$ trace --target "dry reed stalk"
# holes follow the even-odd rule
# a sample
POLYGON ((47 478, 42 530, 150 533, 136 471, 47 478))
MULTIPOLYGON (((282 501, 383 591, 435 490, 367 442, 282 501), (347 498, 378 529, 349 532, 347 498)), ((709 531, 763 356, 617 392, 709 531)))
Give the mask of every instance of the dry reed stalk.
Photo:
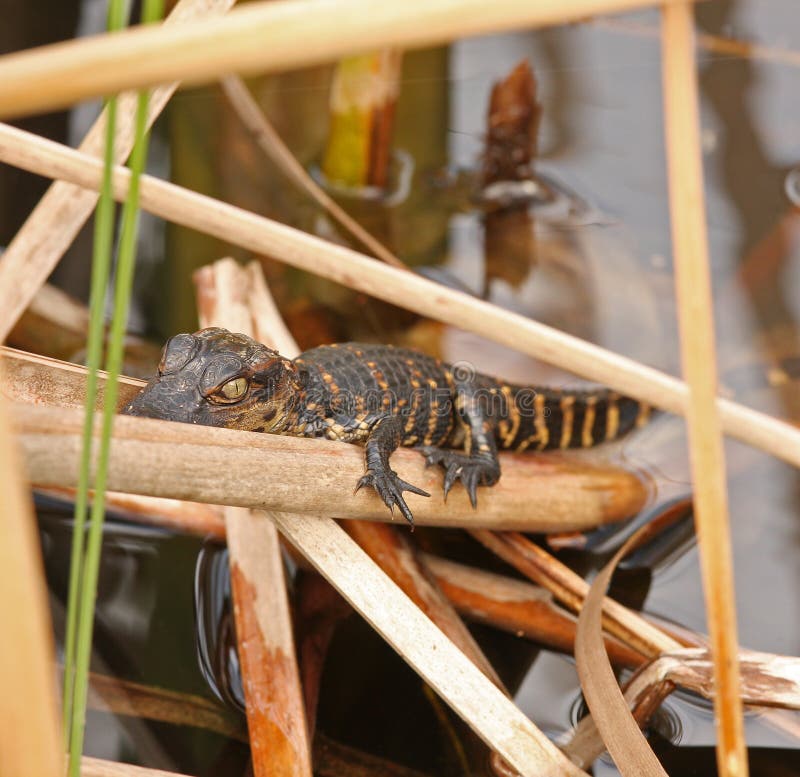
MULTIPOLYGON (((572 654, 574 648, 576 618, 556 605, 552 594, 544 588, 522 581, 425 554, 423 560, 443 592, 459 612, 469 620, 491 626, 545 645, 549 648, 572 654)), ((616 666, 631 668, 639 667, 646 659, 614 638, 606 637, 606 649, 611 660, 616 666)))
POLYGON ((295 516, 276 512, 269 515, 281 532, 416 671, 465 721, 485 743, 499 754, 525 777, 568 777, 585 774, 570 763, 560 752, 518 709, 397 587, 333 521, 325 519, 297 521, 295 516))
POLYGON ((257 335, 266 344, 285 355, 289 354, 293 359, 297 351, 297 345, 281 316, 266 283, 260 262, 254 261, 248 264, 246 268, 250 278, 250 290, 249 303, 257 335))
MULTIPOLYGON (((682 381, 522 316, 435 283, 414 274, 393 268, 346 248, 335 245, 235 207, 148 176, 142 176, 140 207, 162 218, 281 261, 391 303, 481 335, 672 412, 684 415, 688 389, 682 381)), ((0 160, 45 176, 64 178, 89 188, 97 188, 102 171, 97 161, 63 146, 0 123, 0 160)), ((800 467, 800 431, 786 423, 720 397, 716 401, 724 429, 729 435, 800 467)), ((117 167, 114 180, 116 199, 124 199, 127 190, 128 172, 117 167)))
MULTIPOLYGON (((255 777, 312 777, 311 753, 293 637, 291 617, 278 532, 272 523, 241 507, 225 507, 224 513, 229 555, 232 594, 253 767, 255 777)), ((253 337, 254 329, 247 305, 248 277, 233 260, 227 259, 203 268, 195 274, 201 327, 223 326, 253 337)))
POLYGON ((60 732, 52 633, 35 519, 15 446, 7 413, 7 401, 0 402, 0 486, 3 496, 3 531, 0 537, 0 618, 4 633, 0 644, 0 774, 16 777, 62 777, 64 765, 60 732))
MULTIPOLYGON (((332 517, 351 517, 388 522, 393 517, 376 494, 352 494, 353 484, 363 473, 363 452, 360 448, 331 441, 262 434, 121 416, 116 420, 108 483, 110 490, 205 503, 299 512, 332 517)), ((642 503, 642 486, 635 476, 622 470, 591 467, 552 457, 503 457, 504 477, 483 499, 480 509, 474 511, 465 493, 451 494, 445 504, 441 491, 441 475, 426 468, 419 453, 406 449, 395 452, 391 462, 400 475, 434 494, 414 502, 415 520, 420 525, 502 528, 512 526, 541 532, 586 528, 621 519, 637 511, 642 503)), ((76 481, 76 459, 80 434, 80 410, 16 404, 14 417, 32 482, 39 487, 73 487, 76 481)))
MULTIPOLYGON (((98 199, 98 194, 61 181, 52 184, 0 258, 0 286, 3 290, 3 312, 0 318, 0 343, 5 341, 11 329, 34 298, 38 289, 42 286, 91 214, 98 199)), ((199 17, 216 17, 233 7, 235 0, 179 0, 163 25, 168 31, 199 17)), ((115 158, 122 163, 132 150, 137 98, 136 94, 124 94, 118 102, 115 141, 115 158)), ((101 158, 103 149, 106 115, 104 110, 78 148, 84 153, 101 158)), ((173 82, 154 89, 149 100, 148 126, 152 125, 178 86, 173 82)), ((58 76, 52 85, 57 89, 60 80, 58 76)))
POLYGON ((224 511, 230 562, 231 581, 239 656, 254 773, 255 777, 311 777, 311 753, 292 631, 292 626, 279 539, 274 525, 244 508, 228 507, 224 511))
MULTIPOLYGON (((54 286, 45 283, 37 291, 30 304, 8 334, 7 343, 17 349, 53 358, 71 361, 81 361, 81 356, 86 353, 89 322, 89 311, 87 307, 54 286)), ((159 359, 159 349, 152 343, 129 333, 125 338, 125 353, 124 370, 137 370, 140 375, 144 369, 153 370, 159 359)))
MULTIPOLYGON (((36 292, 29 304, 24 310, 9 333, 8 338, 10 342, 32 342, 65 352, 69 346, 72 354, 86 345, 86 336, 89 326, 89 312, 87 307, 79 303, 64 292, 45 282, 36 292)), ((4 259, 0 257, 0 277, 3 271, 4 259)), ((38 352, 36 348, 22 345, 24 349, 38 352)), ((63 185, 56 183, 53 187, 63 185)))
MULTIPOLYGON (((0 377, 3 395, 12 400, 32 404, 51 404, 55 398, 57 406, 80 409, 84 406, 85 394, 86 369, 81 366, 0 346, 0 377)), ((106 501, 109 507, 126 512, 135 520, 204 536, 213 536, 223 539, 225 535, 221 509, 208 504, 191 503, 170 499, 112 492, 107 492, 106 501)), ((123 406, 145 385, 144 381, 121 377, 119 388, 119 407, 123 406)), ((74 489, 61 487, 39 490, 62 499, 74 499, 74 489)), ((96 410, 102 410, 105 373, 101 372, 96 410)))
MULTIPOLYGON (((105 502, 108 508, 124 512, 129 520, 182 532, 195 534, 204 537, 213 537, 221 540, 225 539, 225 525, 222 508, 214 505, 114 492, 106 492, 105 502)), ((62 494, 60 496, 74 499, 74 490, 61 489, 61 491, 53 490, 54 495, 62 494)), ((91 505, 92 492, 90 491, 89 501, 91 505)))
MULTIPOLYGON (((3 395, 14 402, 74 408, 81 408, 85 405, 87 368, 83 366, 6 347, 0 345, 0 377, 3 395)), ((142 380, 120 376, 118 407, 122 406, 133 398, 145 384, 142 380)), ((102 411, 106 371, 99 371, 98 396, 95 410, 102 411)))
MULTIPOLYGON (((742 650, 739 654, 742 683, 742 699, 744 704, 760 707, 777 707, 796 710, 800 708, 800 658, 746 650, 742 650)), ((692 691, 706 698, 712 698, 714 694, 713 662, 707 649, 686 649, 674 654, 666 654, 651 662, 632 678, 626 689, 626 697, 630 700, 644 700, 651 688, 667 682, 692 691)))
POLYGON ((283 141, 271 123, 263 113, 242 79, 237 76, 227 76, 220 81, 222 89, 237 115, 262 150, 297 188, 308 195, 333 219, 372 254, 388 264, 404 269, 406 265, 354 219, 326 193, 306 171, 283 141))
MULTIPOLYGON (((522 535, 514 532, 494 532, 483 530, 471 530, 472 536, 490 550, 530 579, 552 592, 556 599, 574 612, 580 612, 590 587, 586 581, 543 549, 522 535)), ((603 602, 603 629, 645 657, 652 657, 662 652, 674 651, 683 648, 682 644, 637 614, 612 599, 605 598, 603 602)))
POLYGON ((172 724, 178 726, 193 726, 241 741, 247 742, 247 733, 240 721, 240 717, 217 702, 198 696, 141 684, 97 673, 90 672, 89 708, 122 716, 138 717, 172 724))
POLYGON ((725 777, 745 777, 748 773, 738 661, 738 648, 731 544, 729 531, 725 465, 719 415, 716 403, 717 377, 712 298, 705 215, 694 40, 693 5, 687 2, 664 6, 662 13, 662 50, 666 138, 672 236, 683 371, 690 390, 687 412, 690 456, 694 488, 695 518, 711 648, 714 659, 716 692, 714 700, 717 741, 717 762, 719 773, 725 777))
MULTIPOLYGON (((222 508, 212 505, 188 502, 165 498, 152 497, 116 492, 106 492, 105 501, 108 508, 123 512, 128 519, 138 523, 170 529, 174 531, 219 539, 224 541, 226 535, 222 508)), ((58 499, 74 501, 76 490, 72 488, 60 487, 36 488, 36 493, 58 499)), ((89 505, 93 497, 93 491, 89 490, 89 505)))
MULTIPOLYGON (((659 531, 659 524, 665 520, 663 515, 638 529, 622 546, 597 575, 587 593, 578 620, 575 648, 576 667, 580 680, 581 689, 592 717, 591 725, 595 726, 622 777, 668 777, 629 709, 604 649, 602 617, 608 586, 619 561, 638 544, 651 538, 659 531)), ((579 754, 573 749, 570 754, 573 758, 579 754)), ((584 758, 578 757, 578 762, 586 764, 584 758)))
POLYGON ((82 756, 80 769, 81 777, 189 777, 182 774, 144 767, 85 756, 82 756))
POLYGON ((19 116, 73 104, 87 98, 179 80, 187 84, 202 84, 228 73, 247 74, 293 68, 332 61, 344 56, 387 47, 408 48, 429 46, 472 35, 576 21, 598 13, 610 13, 653 5, 655 0, 539 0, 535 4, 517 0, 497 0, 490 4, 477 0, 433 0, 375 5, 367 0, 339 0, 334 6, 324 0, 286 0, 248 4, 219 20, 195 21, 170 29, 130 29, 123 32, 51 45, 0 57, 0 117, 19 116))

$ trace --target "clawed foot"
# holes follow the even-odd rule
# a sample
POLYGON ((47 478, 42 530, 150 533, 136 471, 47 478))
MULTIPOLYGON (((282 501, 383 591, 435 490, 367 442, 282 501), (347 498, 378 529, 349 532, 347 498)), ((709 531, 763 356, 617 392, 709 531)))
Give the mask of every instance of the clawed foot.
POLYGON ((370 470, 359 480, 355 488, 354 493, 366 486, 372 486, 393 514, 396 504, 407 521, 413 526, 413 516, 401 494, 406 491, 423 496, 430 497, 429 493, 403 480, 392 470, 382 473, 376 473, 370 470))
POLYGON ((445 499, 457 479, 461 480, 466 489, 473 507, 477 507, 477 485, 494 485, 499 478, 499 469, 497 463, 453 451, 427 446, 419 449, 426 457, 426 466, 441 465, 445 470, 443 489, 445 499))

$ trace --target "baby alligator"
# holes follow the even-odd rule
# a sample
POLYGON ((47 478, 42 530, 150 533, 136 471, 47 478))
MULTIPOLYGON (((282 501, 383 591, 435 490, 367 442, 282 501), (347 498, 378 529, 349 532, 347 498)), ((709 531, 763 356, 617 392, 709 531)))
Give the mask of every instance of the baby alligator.
POLYGON ((616 438, 649 418, 648 406, 605 389, 586 391, 567 391, 511 385, 475 372, 466 362, 450 365, 415 350, 382 345, 350 343, 316 347, 291 360, 245 335, 211 327, 192 334, 177 334, 166 343, 157 374, 123 412, 128 414, 191 423, 304 437, 320 437, 365 445, 366 472, 355 487, 372 486, 391 510, 397 505, 405 518, 413 524, 412 514, 402 496, 405 491, 429 497, 428 493, 400 479, 390 466, 390 456, 399 445, 418 447, 429 463, 443 466, 445 498, 456 480, 461 479, 475 507, 477 485, 494 486, 500 476, 497 448, 517 451, 585 447, 616 438))

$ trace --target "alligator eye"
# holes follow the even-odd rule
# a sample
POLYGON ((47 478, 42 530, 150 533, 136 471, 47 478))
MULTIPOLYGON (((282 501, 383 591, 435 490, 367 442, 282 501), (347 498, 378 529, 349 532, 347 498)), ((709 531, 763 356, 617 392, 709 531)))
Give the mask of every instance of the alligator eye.
POLYGON ((246 393, 249 385, 247 379, 243 377, 238 377, 224 384, 212 398, 218 401, 227 402, 233 402, 242 398, 246 393))

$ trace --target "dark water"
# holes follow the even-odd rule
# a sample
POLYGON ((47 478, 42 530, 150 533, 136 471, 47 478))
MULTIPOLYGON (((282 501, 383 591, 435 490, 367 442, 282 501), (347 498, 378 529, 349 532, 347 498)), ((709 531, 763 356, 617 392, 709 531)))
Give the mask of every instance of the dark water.
MULTIPOLYGON (((643 12, 616 21, 476 39, 407 57, 396 142, 415 162, 412 186, 406 201, 388 208, 349 203, 419 271, 677 375, 679 371, 665 172, 657 15, 643 12), (510 238, 534 253, 516 252, 514 265, 487 251, 485 212, 471 196, 484 136, 489 87, 525 56, 534 66, 543 110, 538 171, 549 196, 534 196, 510 238)), ((768 53, 751 56, 700 50, 704 161, 721 381, 725 392, 746 404, 799 423, 800 216, 796 167, 800 162, 800 17, 794 0, 720 1, 698 4, 698 24, 703 33, 758 42, 768 53)), ((95 669, 121 678, 221 701, 237 719, 241 699, 232 647, 224 551, 214 545, 116 521, 107 530, 97 619, 95 669)), ((317 728, 337 740, 435 775, 485 774, 485 755, 465 729, 356 615, 336 629, 323 679, 317 728)), ((800 655, 800 528, 800 482, 795 469, 738 444, 727 445, 740 642, 748 649, 800 655)), ((575 383, 574 377, 464 332, 423 321, 274 265, 270 277, 287 318, 304 344, 355 336, 412 343, 517 381, 575 383)), ((217 97, 193 90, 177 97, 172 115, 173 174, 178 180, 299 225, 331 232, 308 207, 280 194, 284 186, 222 114, 217 97), (190 119, 205 114, 204 126, 190 119)), ((248 754, 241 743, 207 731, 91 713, 88 752, 193 774, 243 775, 248 754)), ((580 691, 573 660, 482 626, 474 631, 524 712, 552 737, 562 739, 581 712, 580 691)), ((686 527, 634 557, 617 579, 617 595, 649 612, 701 632, 705 627, 696 545, 686 527)), ((707 701, 676 693, 654 721, 650 738, 670 775, 714 775, 713 718, 707 701)), ((683 422, 666 416, 603 455, 647 470, 658 486, 651 511, 689 489, 683 422)), ((150 268, 159 284, 184 301, 159 311, 152 294, 139 298, 144 327, 163 336, 193 320, 186 277, 193 266, 229 253, 229 248, 172 229, 166 236, 171 269, 150 268)), ((753 776, 800 775, 800 715, 788 712, 771 719, 749 712, 746 727, 753 776)), ((325 100, 327 78, 317 71, 275 79, 262 98, 275 107, 303 104, 308 121, 287 137, 304 161, 313 162, 324 133, 310 118, 325 100)), ((68 509, 52 504, 40 506, 43 544, 56 624, 61 623, 69 542, 68 509)), ((621 540, 623 529, 589 538, 591 550, 562 554, 577 569, 590 575, 621 540)), ((470 543, 454 532, 439 532, 427 541, 460 555, 470 543)), ((617 774, 608 759, 599 760, 595 775, 617 774)), ((481 551, 467 547, 471 557, 490 562, 481 551)))

